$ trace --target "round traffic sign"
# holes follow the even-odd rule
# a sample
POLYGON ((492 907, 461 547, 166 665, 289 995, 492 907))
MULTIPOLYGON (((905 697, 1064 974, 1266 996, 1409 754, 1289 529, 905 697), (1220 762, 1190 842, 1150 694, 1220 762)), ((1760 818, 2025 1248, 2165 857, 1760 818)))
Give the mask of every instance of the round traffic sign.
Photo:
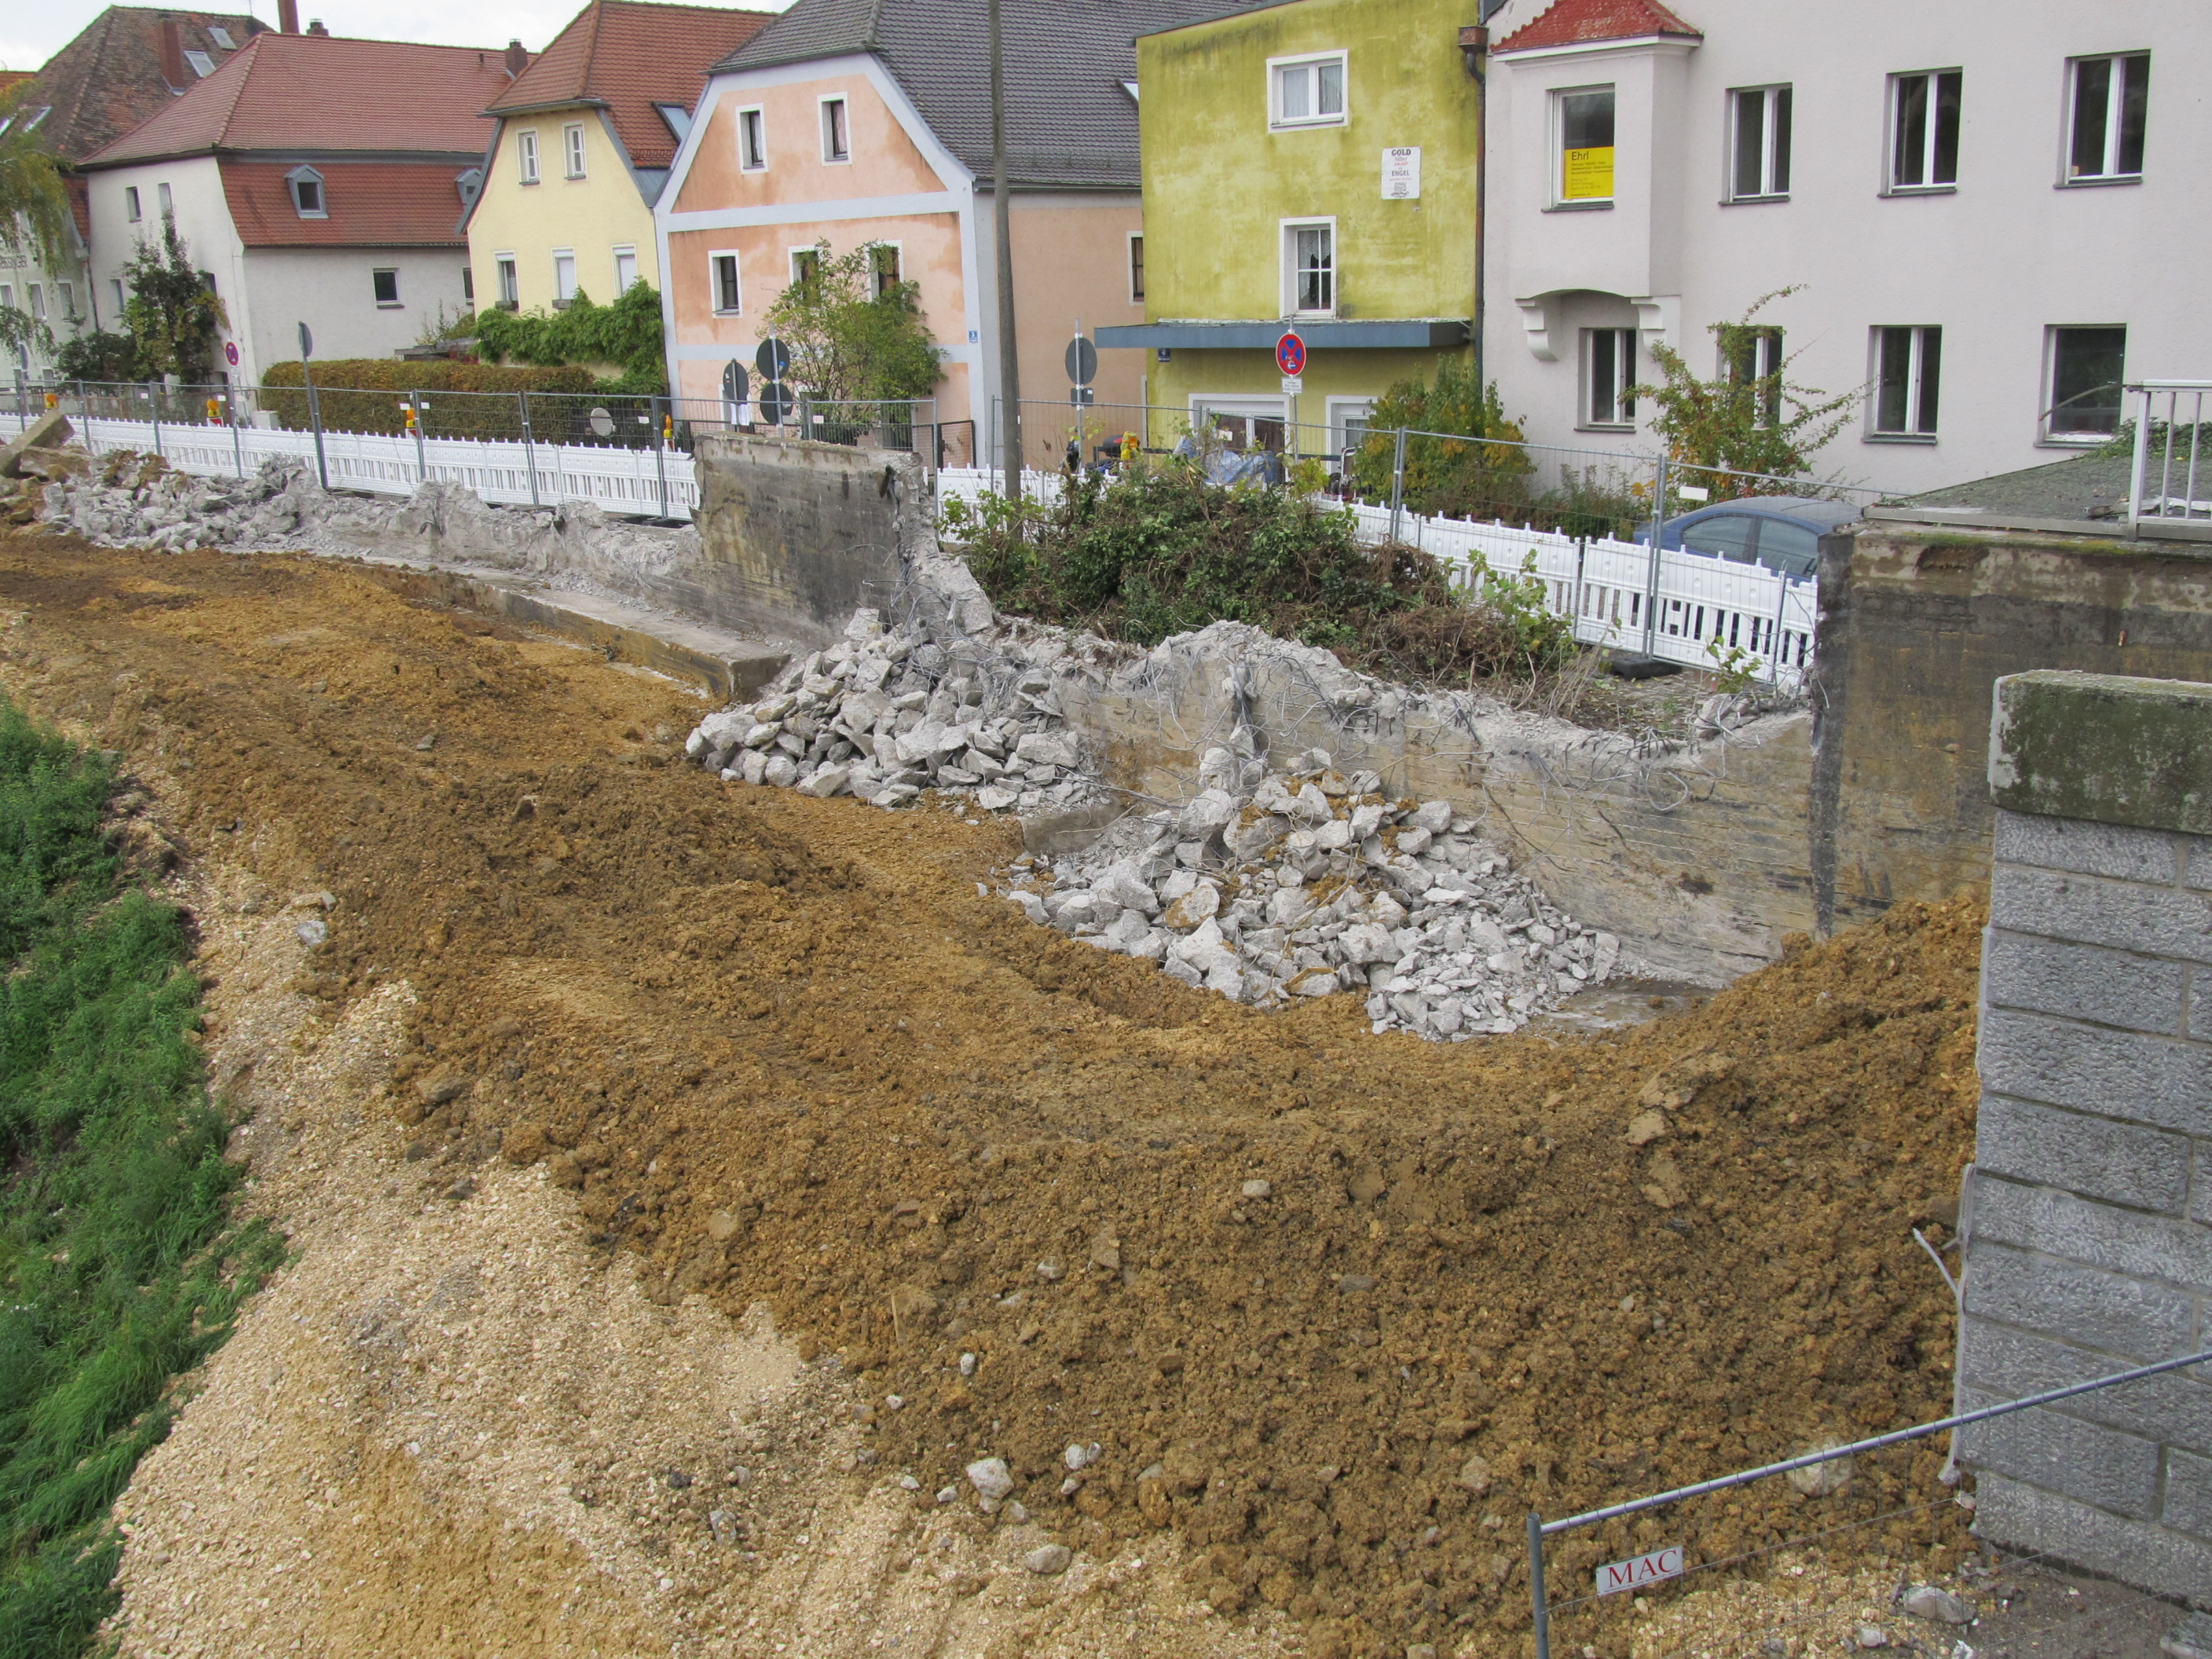
POLYGON ((781 381, 770 380, 762 383, 756 404, 759 418, 769 425, 782 425, 792 412, 793 401, 787 390, 781 381))
POLYGON ((239 348, 235 342, 226 342, 224 348, 224 355, 228 364, 235 367, 240 363, 240 356, 239 348))
POLYGON ((1296 331, 1285 331, 1279 338, 1275 349, 1275 358, 1280 372, 1287 376, 1301 374, 1307 362, 1306 347, 1301 337, 1296 331))
POLYGON ((725 403, 740 404, 746 401, 749 394, 750 380, 744 366, 734 361, 726 364, 722 379, 722 394, 725 403))
POLYGON ((1077 387, 1089 386, 1094 380, 1097 366, 1097 353, 1095 345, 1090 339, 1079 335, 1072 340, 1066 351, 1065 361, 1068 379, 1077 387))
POLYGON ((756 353, 755 364, 763 378, 768 380, 781 380, 791 362, 791 352, 787 345, 778 338, 771 337, 759 344, 756 353))

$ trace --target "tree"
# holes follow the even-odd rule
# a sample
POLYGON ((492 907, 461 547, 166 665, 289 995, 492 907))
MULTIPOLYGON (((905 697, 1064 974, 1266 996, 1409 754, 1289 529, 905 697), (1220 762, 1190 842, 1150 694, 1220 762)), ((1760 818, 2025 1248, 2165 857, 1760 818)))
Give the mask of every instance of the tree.
POLYGON ((1488 516, 1527 499, 1523 481, 1531 470, 1520 426, 1504 416, 1495 382, 1478 387, 1472 363, 1454 357, 1439 361, 1432 385, 1419 376, 1395 383, 1376 404, 1368 417, 1369 434, 1351 462, 1352 477, 1363 495, 1387 499, 1392 489, 1398 428, 1410 428, 1406 448, 1403 498, 1417 513, 1488 516), (1488 443, 1456 441, 1449 436, 1415 435, 1412 433, 1492 440, 1488 443))
MULTIPOLYGON (((52 155, 40 145, 28 122, 18 118, 32 88, 27 82, 0 100, 0 252, 13 258, 32 260, 48 270, 65 270, 71 260, 71 222, 64 187, 52 155)), ((0 309, 0 347, 50 350, 52 343, 50 331, 25 310, 13 306, 0 309)))
POLYGON ((942 374, 933 337, 921 313, 918 284, 896 276, 896 249, 872 241, 834 258, 825 240, 804 261, 799 276, 770 307, 765 318, 770 329, 792 351, 791 377, 817 398, 836 401, 908 400, 931 396, 942 374))
POLYGON ((216 332, 227 321, 226 313, 209 283, 192 267, 185 245, 171 217, 164 217, 160 244, 143 239, 122 272, 125 289, 125 322, 137 347, 137 374, 149 380, 173 374, 187 385, 205 384, 212 379, 216 332))
POLYGON ((1762 296, 1739 319, 1709 325, 1718 344, 1722 372, 1710 381, 1695 375, 1680 353, 1662 343, 1650 349, 1665 380, 1660 384, 1633 386, 1629 396, 1650 399, 1658 409, 1654 423, 1671 460, 1713 471, 1698 475, 1716 500, 1779 492, 1809 471, 1812 457, 1849 425, 1860 390, 1832 395, 1791 383, 1785 377, 1794 357, 1783 357, 1774 348, 1781 331, 1752 320, 1764 307, 1798 291, 1790 287, 1762 296), (1759 373, 1762 361, 1772 366, 1759 373))

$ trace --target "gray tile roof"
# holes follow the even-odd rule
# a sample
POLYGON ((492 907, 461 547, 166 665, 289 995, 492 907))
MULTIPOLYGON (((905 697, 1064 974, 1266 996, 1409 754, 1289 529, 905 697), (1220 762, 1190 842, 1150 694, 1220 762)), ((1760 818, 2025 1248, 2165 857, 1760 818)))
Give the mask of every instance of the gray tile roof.
MULTIPOLYGON (((1135 79, 1134 38, 1225 12, 1222 0, 1002 0, 1002 28, 1007 84, 1009 170, 1015 186, 1032 188, 1136 188, 1140 182, 1137 109, 1121 83, 1135 79)), ((716 72, 777 66, 848 53, 872 52, 883 62, 933 131, 958 160, 986 180, 991 174, 987 0, 799 0, 750 41, 714 66, 716 72)))

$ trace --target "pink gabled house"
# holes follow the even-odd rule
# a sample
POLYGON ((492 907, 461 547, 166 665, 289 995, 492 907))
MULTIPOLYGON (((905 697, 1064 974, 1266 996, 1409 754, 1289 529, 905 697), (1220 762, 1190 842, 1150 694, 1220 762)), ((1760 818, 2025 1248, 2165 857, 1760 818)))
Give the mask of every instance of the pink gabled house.
MULTIPOLYGON (((936 397, 941 422, 975 421, 978 450, 987 441, 999 376, 986 0, 801 0, 714 67, 655 211, 672 391, 681 399, 720 401, 730 363, 751 370, 765 310, 793 279, 798 258, 826 240, 835 254, 871 241, 890 246, 900 277, 915 282, 945 367, 936 397)), ((1004 0, 1011 230, 1016 291, 1016 341, 1024 404, 1067 404, 1064 355, 1074 329, 1144 320, 1142 237, 1133 39, 1146 31, 1227 9, 1218 0, 1004 0)), ((1094 393, 1099 404, 1142 403, 1146 367, 1134 353, 1102 354, 1094 393)), ((1030 464, 1053 465, 1066 433, 1033 407, 1026 427, 1030 464)))

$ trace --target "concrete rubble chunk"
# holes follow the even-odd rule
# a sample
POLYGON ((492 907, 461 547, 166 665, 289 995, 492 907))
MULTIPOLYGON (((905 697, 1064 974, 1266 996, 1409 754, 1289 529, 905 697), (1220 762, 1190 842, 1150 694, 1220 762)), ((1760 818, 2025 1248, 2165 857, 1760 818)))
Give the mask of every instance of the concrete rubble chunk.
POLYGON ((969 1483, 981 1498, 995 1503, 1007 1498, 1015 1490, 1015 1482, 1007 1462, 1004 1458, 994 1456, 969 1462, 964 1472, 969 1483))

